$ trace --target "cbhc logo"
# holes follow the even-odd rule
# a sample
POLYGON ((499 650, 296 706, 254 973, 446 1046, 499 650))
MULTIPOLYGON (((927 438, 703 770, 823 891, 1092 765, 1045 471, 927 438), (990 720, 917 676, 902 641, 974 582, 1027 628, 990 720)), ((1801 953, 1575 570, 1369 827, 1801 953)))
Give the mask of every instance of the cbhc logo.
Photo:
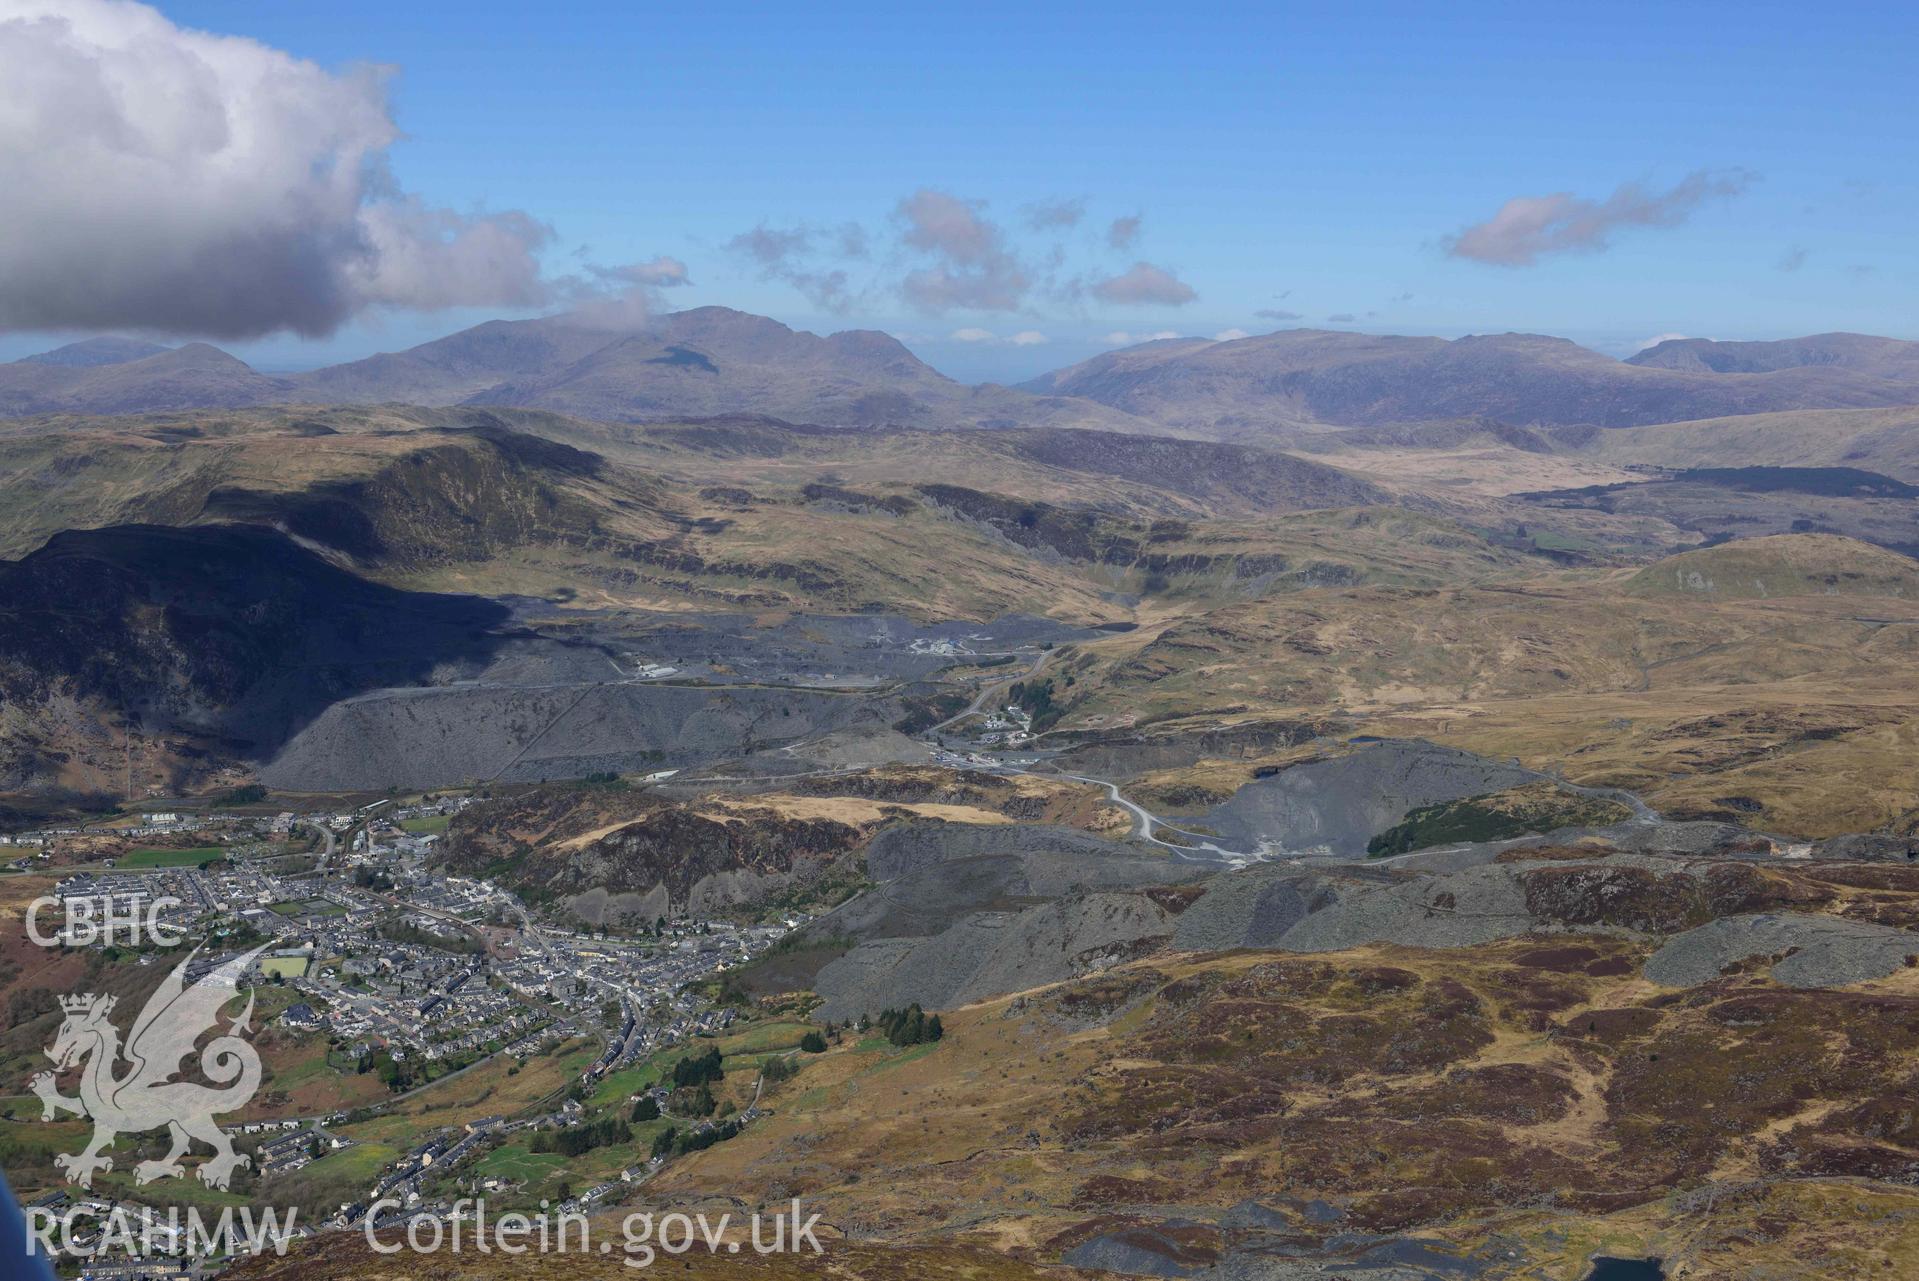
POLYGON ((180 906, 181 900, 166 895, 148 900, 144 895, 98 895, 63 898, 51 896, 35 899, 26 910, 27 936, 40 947, 85 946, 96 943, 137 945, 148 942, 161 947, 172 947, 184 940, 185 931, 160 919, 169 908, 180 906), (41 914, 64 906, 66 923, 60 931, 48 934, 41 926, 41 914))

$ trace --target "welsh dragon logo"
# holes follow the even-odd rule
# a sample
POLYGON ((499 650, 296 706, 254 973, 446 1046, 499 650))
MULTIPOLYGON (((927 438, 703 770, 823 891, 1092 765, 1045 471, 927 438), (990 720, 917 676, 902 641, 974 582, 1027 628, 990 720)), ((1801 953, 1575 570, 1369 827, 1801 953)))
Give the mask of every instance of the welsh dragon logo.
POLYGON ((229 1137, 212 1118, 245 1107, 261 1084, 261 1062, 247 1039, 254 1005, 251 989, 244 1014, 197 1053, 195 1046, 202 1034, 216 1027, 222 1010, 238 996, 238 980, 265 947, 228 959, 189 988, 184 977, 198 949, 170 973, 137 1016, 123 1048, 119 1031, 110 1020, 117 998, 92 994, 60 998, 66 1016, 47 1054, 57 1069, 34 1076, 30 1087, 43 1103, 43 1121, 53 1121, 63 1110, 95 1121, 94 1137, 82 1153, 56 1155, 55 1162, 70 1182, 88 1188, 96 1171, 111 1171, 113 1160, 102 1153, 121 1134, 136 1134, 162 1128, 170 1130, 171 1148, 164 1158, 139 1162, 133 1173, 139 1185, 186 1173, 180 1161, 196 1140, 214 1148, 214 1156, 199 1167, 198 1176, 209 1188, 226 1189, 236 1168, 252 1164, 249 1157, 234 1152, 229 1137), (84 1063, 77 1100, 57 1093, 56 1074, 84 1063), (176 1079, 196 1052, 200 1073, 215 1085, 176 1079))

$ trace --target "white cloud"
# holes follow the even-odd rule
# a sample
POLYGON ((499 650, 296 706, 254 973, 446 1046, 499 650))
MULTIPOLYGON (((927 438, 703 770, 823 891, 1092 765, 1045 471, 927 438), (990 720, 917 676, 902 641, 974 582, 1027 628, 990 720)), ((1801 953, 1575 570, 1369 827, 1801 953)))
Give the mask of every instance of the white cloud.
POLYGON ((1104 336, 1104 342, 1112 346, 1127 346, 1182 337, 1176 331, 1163 330, 1150 333, 1132 333, 1125 331, 1113 331, 1104 336))
POLYGON ((1684 340, 1691 336, 1682 333, 1670 332, 1656 335, 1641 342, 1634 347, 1633 354, 1648 350, 1668 341, 1684 340))
POLYGON ((610 268, 594 267, 589 269, 595 278, 615 284, 661 288, 679 287, 691 284, 688 268, 682 260, 661 254, 648 261, 610 268))
POLYGON ((1016 346, 1032 346, 1046 344, 1049 340, 1045 334, 1035 330, 1025 330, 1003 337, 990 330, 977 327, 966 327, 955 330, 948 336, 950 340, 970 344, 1000 344, 1016 346))
POLYGON ((122 0, 0 0, 0 190, 5 191, 5 232, 0 239, 0 329, 136 329, 234 339, 281 331, 323 336, 365 309, 544 305, 567 287, 543 276, 538 255, 552 240, 552 230, 524 212, 455 212, 403 192, 387 170, 387 151, 400 135, 387 103, 385 68, 333 72, 256 41, 183 29, 152 8, 122 0))
POLYGON ((1228 328, 1214 335, 1214 341, 1225 342, 1243 339, 1249 336, 1247 331, 1237 328, 1228 328))

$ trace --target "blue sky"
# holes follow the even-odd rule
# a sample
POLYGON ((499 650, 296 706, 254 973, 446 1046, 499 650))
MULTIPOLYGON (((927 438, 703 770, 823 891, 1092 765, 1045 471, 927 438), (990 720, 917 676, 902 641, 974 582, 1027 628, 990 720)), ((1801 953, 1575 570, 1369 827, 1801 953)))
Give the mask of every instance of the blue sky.
MULTIPOLYGON (((942 370, 967 379, 1024 377, 1106 348, 1117 334, 1256 332, 1298 325, 1446 335, 1514 329, 1557 333, 1619 355, 1662 333, 1757 339, 1844 328, 1917 338, 1919 170, 1911 68, 1919 6, 1627 5, 802 6, 467 3, 259 4, 253 0, 183 0, 158 7, 179 26, 248 37, 339 73, 362 62, 393 65, 391 175, 408 192, 459 211, 523 210, 554 230, 541 255, 549 273, 670 256, 693 282, 662 293, 668 307, 725 303, 813 330, 885 328, 942 370), (900 202, 922 189, 959 197, 1031 283, 1011 310, 913 307, 900 293, 902 275, 929 260, 901 239, 900 202), (1449 253, 1449 238, 1493 218, 1509 200, 1565 193, 1601 208, 1625 184, 1654 202, 1702 174, 1714 192, 1658 206, 1651 218, 1572 231, 1570 246, 1515 267, 1449 253), (846 270, 854 301, 835 315, 728 244, 747 230, 814 228, 816 242, 851 222, 867 234, 866 257, 813 263, 846 270), (1184 304, 1108 302, 1092 287, 1138 261, 1167 270, 1195 296, 1184 304), (1027 211, 1054 201, 1083 202, 1078 226, 1033 231, 1027 211), (1111 220, 1138 215, 1139 234, 1125 250, 1108 243, 1111 220)), ((368 307, 322 340, 277 335, 220 344, 265 368, 300 367, 408 345, 514 307, 484 306, 433 312, 368 307)), ((0 356, 44 347, 40 334, 0 335, 0 356)))

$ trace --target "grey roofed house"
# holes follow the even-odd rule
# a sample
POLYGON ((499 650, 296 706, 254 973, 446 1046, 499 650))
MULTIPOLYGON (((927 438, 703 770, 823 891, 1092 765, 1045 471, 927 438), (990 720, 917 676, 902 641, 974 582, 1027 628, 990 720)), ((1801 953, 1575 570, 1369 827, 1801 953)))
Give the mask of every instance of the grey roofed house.
POLYGON ((281 1021, 290 1028, 321 1028, 325 1022, 309 1003, 301 1002, 289 1006, 282 1014, 281 1021))

